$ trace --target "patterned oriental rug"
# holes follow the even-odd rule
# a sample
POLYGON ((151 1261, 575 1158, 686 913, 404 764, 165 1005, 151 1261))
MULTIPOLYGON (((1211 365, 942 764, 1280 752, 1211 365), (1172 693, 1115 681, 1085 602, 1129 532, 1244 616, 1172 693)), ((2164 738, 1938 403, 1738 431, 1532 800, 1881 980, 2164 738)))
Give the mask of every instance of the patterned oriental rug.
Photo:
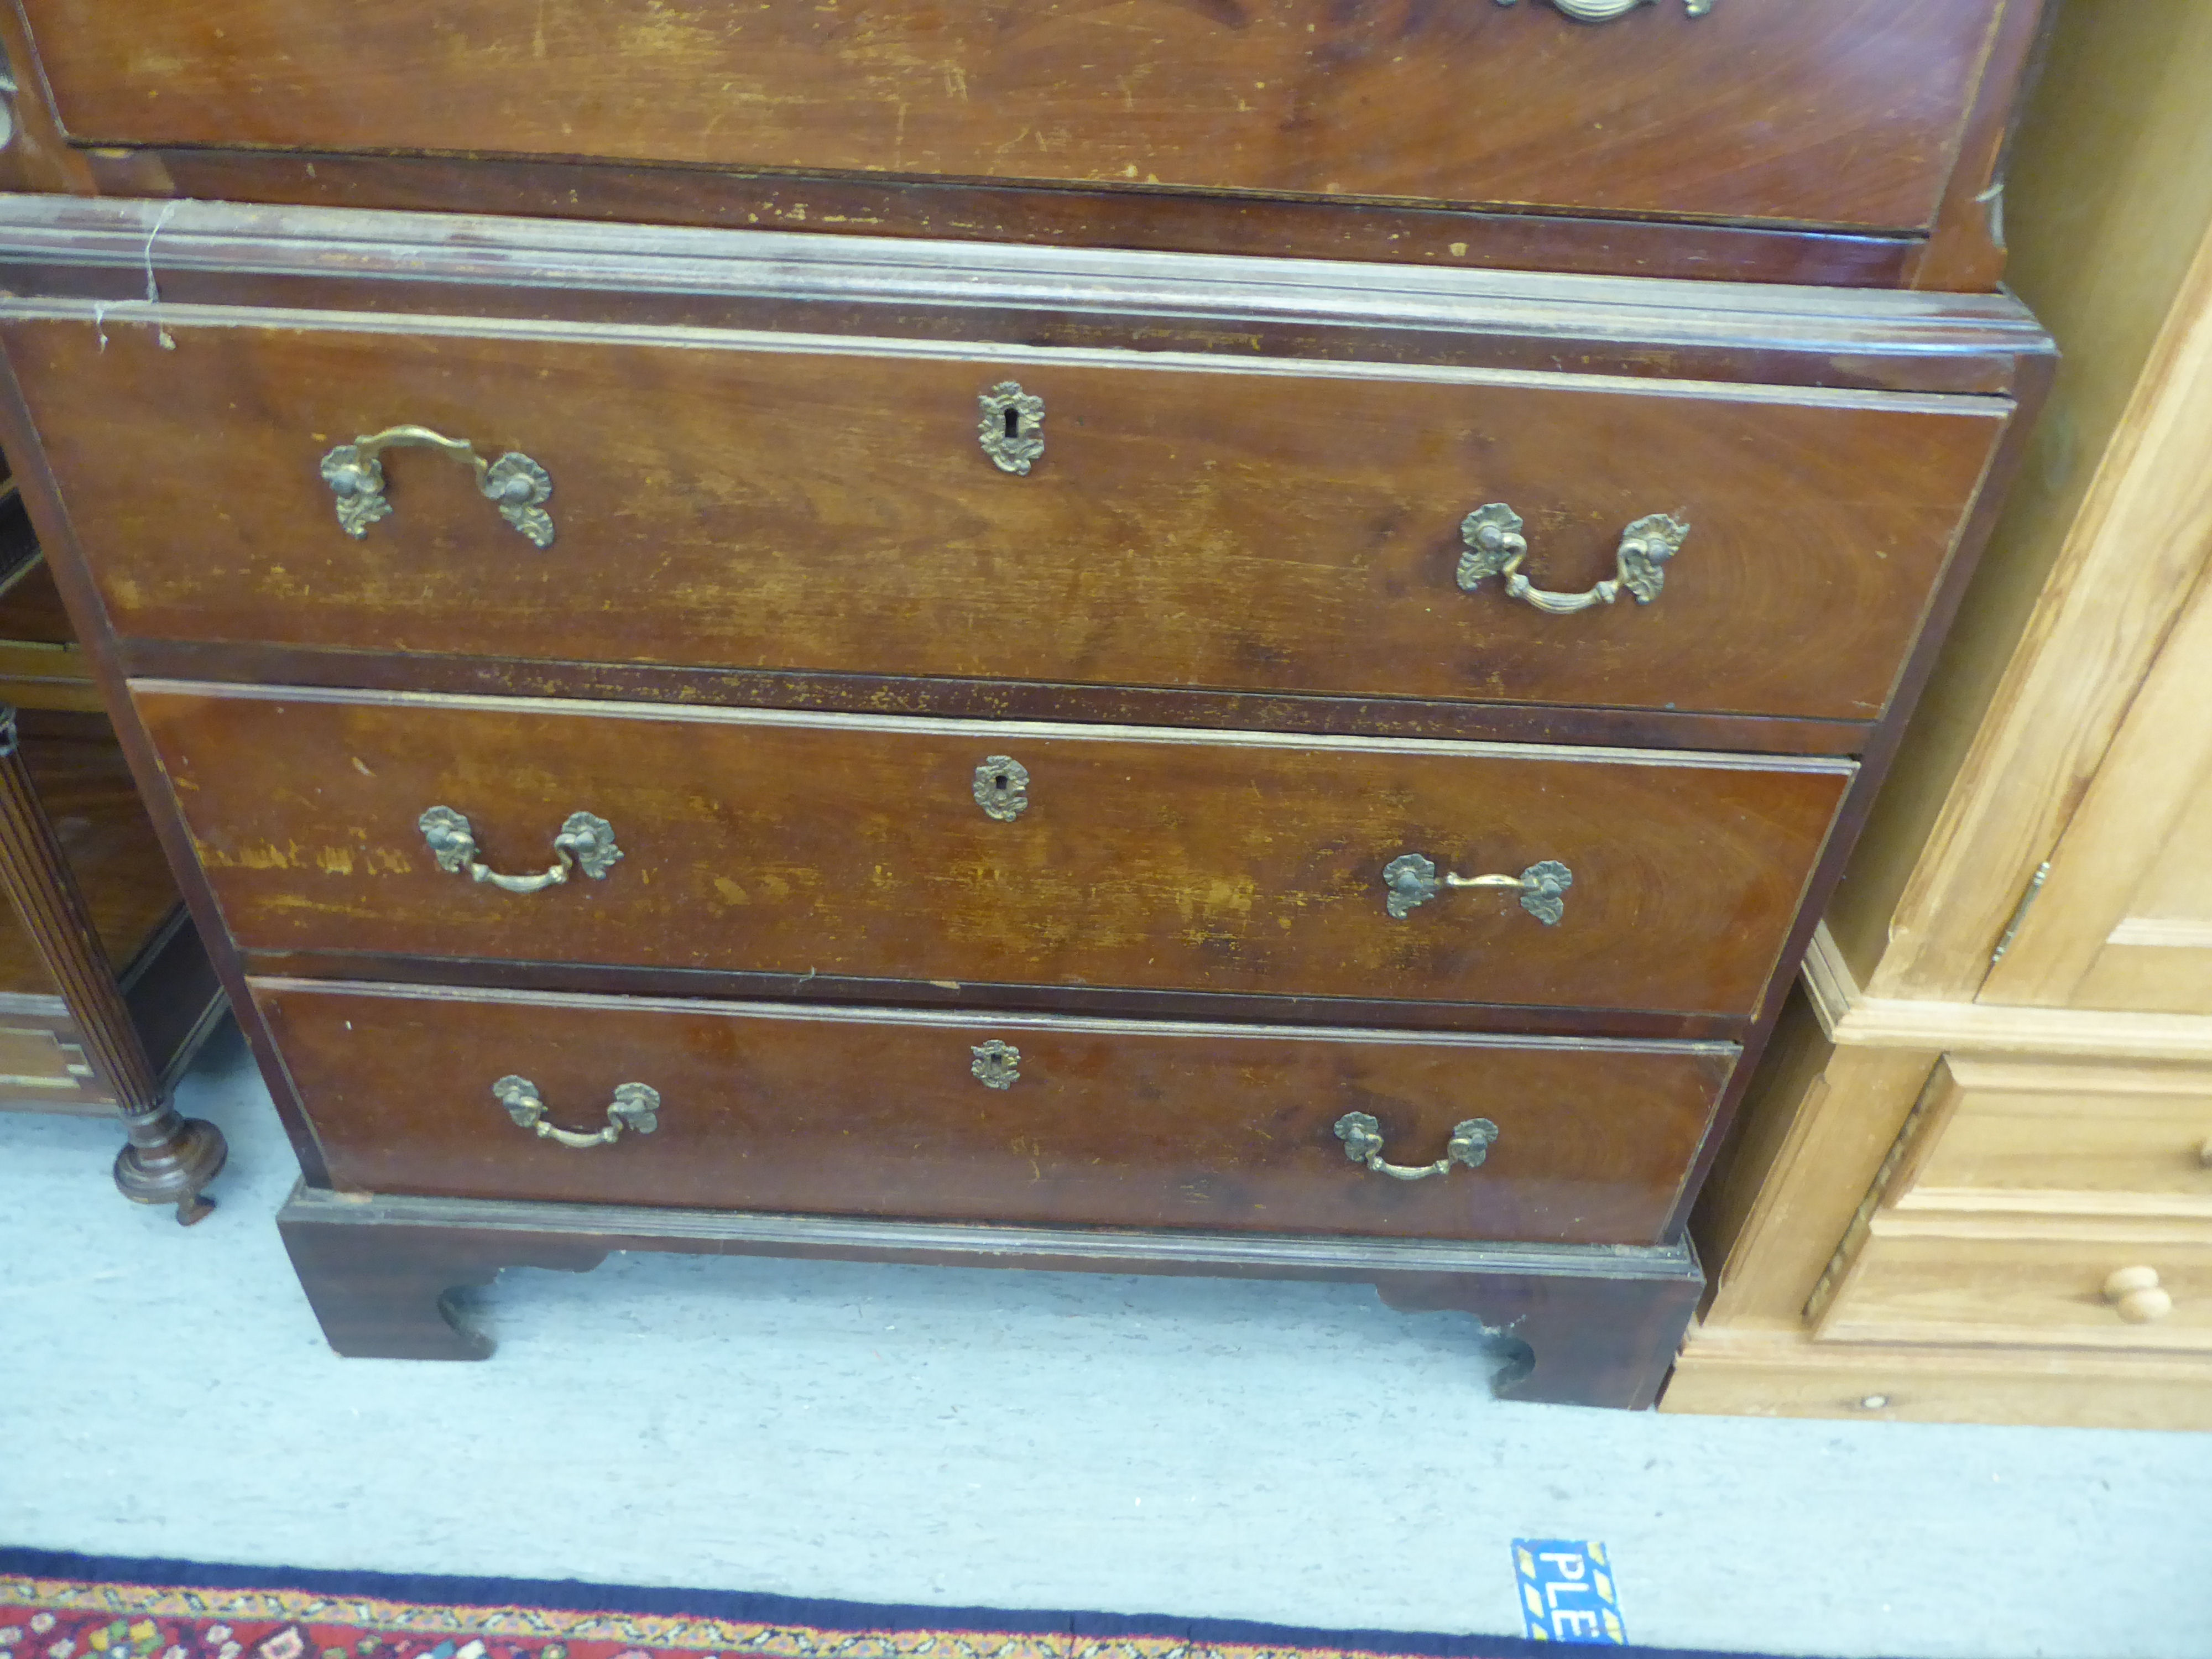
MULTIPOLYGON (((1519 1659, 1558 1650, 1559 1641, 1357 1631, 1316 1631, 1249 1623, 1083 1613, 1033 1613, 888 1606, 708 1591, 210 1565, 171 1561, 97 1558, 0 1548, 0 1659, 1519 1659)), ((1755 1659, 1597 1643, 1639 1659, 1755 1659)))

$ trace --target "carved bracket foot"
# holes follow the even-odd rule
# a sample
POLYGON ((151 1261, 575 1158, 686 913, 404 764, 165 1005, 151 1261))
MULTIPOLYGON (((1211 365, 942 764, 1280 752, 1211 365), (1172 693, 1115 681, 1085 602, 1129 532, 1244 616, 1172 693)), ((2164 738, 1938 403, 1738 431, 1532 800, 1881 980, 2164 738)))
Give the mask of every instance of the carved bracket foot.
POLYGON ((478 1361, 490 1357, 495 1344, 461 1320, 453 1303, 453 1291, 489 1285, 503 1268, 518 1265, 583 1273, 598 1266, 608 1252, 604 1245, 529 1231, 410 1224, 380 1224, 376 1200, 353 1205, 322 1194, 307 1204, 297 1195, 277 1216, 278 1229, 303 1288, 331 1348, 343 1357, 478 1361))
POLYGON ((1376 1289, 1386 1304, 1403 1312, 1461 1311, 1474 1314, 1485 1328, 1505 1339, 1506 1362, 1492 1378, 1493 1394, 1504 1400, 1637 1409, 1653 1406, 1674 1362, 1702 1291, 1702 1279, 1692 1262, 1684 1276, 1659 1278, 1411 1274, 1377 1279, 1376 1289))

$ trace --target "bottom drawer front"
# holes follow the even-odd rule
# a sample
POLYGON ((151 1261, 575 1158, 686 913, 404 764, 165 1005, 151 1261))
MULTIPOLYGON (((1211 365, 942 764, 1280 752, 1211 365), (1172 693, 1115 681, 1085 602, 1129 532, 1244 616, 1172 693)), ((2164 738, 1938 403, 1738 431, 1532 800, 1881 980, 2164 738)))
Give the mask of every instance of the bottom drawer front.
POLYGON ((2149 1349, 2212 1349, 2212 1225, 2195 1223, 2098 1222, 2015 1216, 1999 1220, 1910 1218, 1893 1214, 1875 1216, 1869 1235, 1821 1319, 1819 1336, 1842 1340, 2149 1349))
POLYGON ((958 1219, 1626 1244, 1656 1243, 1665 1227, 1736 1053, 1729 1044, 1617 1042, 829 1009, 266 981, 253 986, 341 1190, 958 1219), (1438 1175, 1404 1181, 1352 1161, 1335 1126, 1353 1112, 1374 1119, 1382 1160, 1406 1168, 1443 1158, 1461 1122, 1487 1119, 1496 1139, 1438 1175), (544 1127, 576 1140, 608 1130, 623 1085, 658 1092, 653 1128, 576 1147, 511 1115, 542 1101, 544 1127), (528 1080, 503 1106, 494 1085, 511 1074, 528 1080))

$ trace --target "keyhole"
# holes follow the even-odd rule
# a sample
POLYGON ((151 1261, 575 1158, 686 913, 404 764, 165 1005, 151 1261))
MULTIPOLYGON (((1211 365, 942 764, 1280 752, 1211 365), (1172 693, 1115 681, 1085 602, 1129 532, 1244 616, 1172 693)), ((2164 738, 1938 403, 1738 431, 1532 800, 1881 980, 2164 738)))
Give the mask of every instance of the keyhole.
POLYGON ((1000 793, 1006 793, 1009 787, 1009 780, 1006 773, 995 774, 992 781, 994 790, 1000 793))
POLYGON ((1019 437, 1019 419, 1018 412, 1013 407, 1008 407, 1002 411, 1004 424, 1004 434, 1010 441, 1019 437))

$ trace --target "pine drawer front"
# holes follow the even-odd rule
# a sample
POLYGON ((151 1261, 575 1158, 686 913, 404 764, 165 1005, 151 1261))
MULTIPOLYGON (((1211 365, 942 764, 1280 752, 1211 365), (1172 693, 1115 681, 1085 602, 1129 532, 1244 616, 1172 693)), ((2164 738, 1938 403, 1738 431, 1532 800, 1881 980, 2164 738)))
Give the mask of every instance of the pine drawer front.
POLYGON ((1869 1235, 1818 1322, 1818 1337, 1845 1340, 2212 1350, 2212 1223, 2137 1219, 2106 1221, 2045 1216, 1942 1217, 1882 1212, 1874 1217, 1869 1235))
POLYGON ((932 981, 1747 1013, 1767 981, 1853 766, 1849 762, 957 720, 137 683, 136 696, 235 940, 247 951, 347 951, 932 981), (593 878, 580 845, 555 846, 577 813, 594 816, 621 856, 593 878), (503 891, 492 872, 540 889, 503 891), (573 861, 573 880, 539 877, 573 861))
POLYGON ((1672 0, 1591 25, 1540 4, 1351 10, 1315 0, 1100 10, 1060 0, 1025 7, 882 5, 860 20, 784 0, 739 11, 707 0, 597 0, 531 13, 478 0, 389 0, 367 13, 283 0, 240 0, 216 14, 154 0, 27 0, 23 8, 64 127, 86 143, 600 157, 734 166, 1421 198, 1905 229, 1929 222, 1965 130, 2001 1, 1718 0, 1704 16, 1672 0))
POLYGON ((1665 1225, 1734 1059, 1729 1044, 1605 1042, 1029 1017, 950 1016, 770 1005, 594 998, 263 980, 254 986, 340 1190, 986 1220, 1631 1244, 1656 1243, 1665 1225), (1377 1161, 1431 1174, 1401 1179, 1352 1159, 1335 1125, 1349 1113, 1372 1118, 1377 1161), (640 1128, 628 1084, 653 1090, 651 1131, 640 1128))
POLYGON ((2212 1068, 2143 1063, 2130 1065, 1985 1060, 1953 1055, 1940 1065, 1928 1096, 1927 1123, 1901 1167, 1888 1200, 1900 1211, 2018 1210, 2111 1216, 2171 1215, 2212 1219, 2212 1068))
POLYGON ((1236 360, 1112 351, 774 350, 769 335, 625 329, 626 342, 245 325, 271 313, 223 307, 241 325, 146 328, 19 319, 3 337, 120 635, 534 659, 1759 714, 1867 722, 1881 713, 2012 404, 2002 398, 1834 391, 1446 368, 1236 360), (544 469, 541 549, 484 499, 469 467, 422 447, 380 453, 386 516, 346 529, 321 464, 356 440, 411 424, 466 444, 484 464, 513 451, 544 469), (1516 573, 1475 538, 1527 547, 1516 573), (1627 546, 1673 546, 1638 577, 1627 546), (1542 592, 1587 605, 1568 615, 1536 608, 1542 592))

